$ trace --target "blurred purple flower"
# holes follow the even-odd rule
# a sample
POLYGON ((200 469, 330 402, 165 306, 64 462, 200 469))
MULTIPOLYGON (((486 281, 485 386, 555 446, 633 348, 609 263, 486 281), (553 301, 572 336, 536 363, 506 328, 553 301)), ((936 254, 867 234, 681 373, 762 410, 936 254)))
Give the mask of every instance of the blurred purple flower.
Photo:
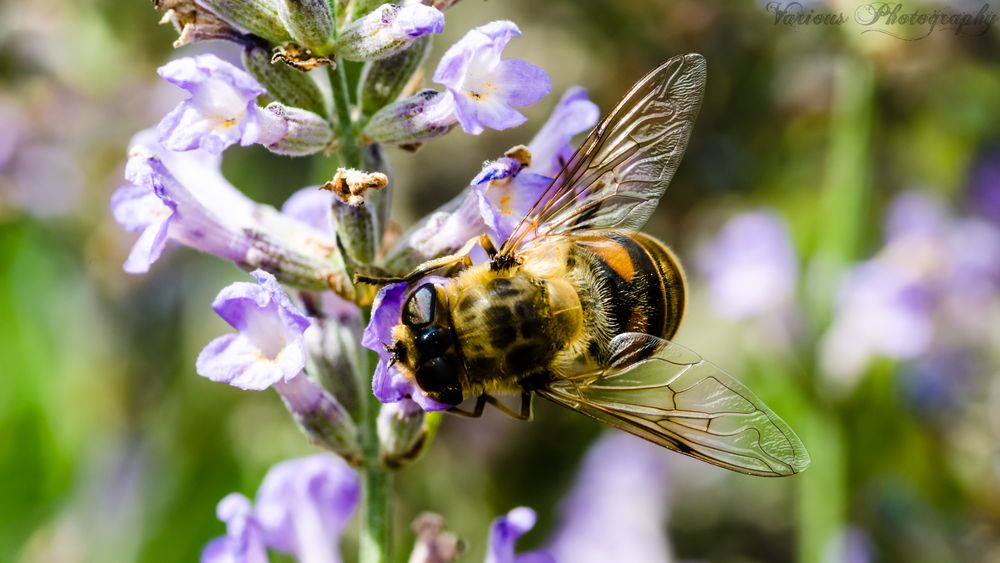
POLYGON ((665 531, 670 495, 667 478, 667 457, 661 449, 630 435, 614 432, 606 434, 590 448, 568 498, 564 502, 560 527, 544 551, 557 561, 579 563, 602 563, 610 561, 654 563, 672 561, 671 550, 665 531))
POLYGON ((217 518, 228 526, 226 535, 213 540, 206 546, 201 555, 201 563, 268 563, 267 551, 260 526, 253 514, 253 507, 246 497, 237 493, 233 493, 223 498, 217 505, 217 518))
POLYGON ((996 225, 1000 226, 1000 145, 985 148, 977 157, 972 165, 968 185, 968 206, 971 212, 984 218, 996 225))
MULTIPOLYGON (((423 409, 429 411, 446 410, 452 406, 439 403, 426 396, 415 383, 410 380, 398 369, 390 364, 391 354, 386 348, 395 341, 392 333, 393 329, 400 321, 402 307, 407 294, 408 285, 402 282, 383 287, 377 294, 373 303, 371 320, 365 330, 361 341, 363 346, 378 353, 379 359, 372 381, 374 395, 381 403, 394 403, 409 397, 423 409)), ((440 282, 441 278, 429 277, 423 279, 424 283, 440 282)))
POLYGON ((269 145, 281 139, 286 131, 286 125, 280 117, 257 106, 256 99, 267 92, 259 83, 243 70, 210 54, 173 60, 157 70, 161 77, 189 92, 191 96, 164 117, 157 128, 160 142, 169 150, 184 151, 199 148, 217 154, 238 141, 243 146, 259 143, 269 145))
POLYGON ((536 522, 536 514, 532 509, 525 507, 516 507, 503 516, 496 518, 491 525, 488 548, 484 563, 556 563, 550 556, 542 552, 535 552, 524 554, 515 554, 515 547, 520 537, 532 529, 536 522))
POLYGON ((259 283, 237 282, 223 289, 212 304, 215 312, 238 331, 215 339, 202 350, 196 364, 198 373, 214 381, 224 382, 243 389, 262 390, 283 381, 288 382, 300 374, 305 366, 304 334, 311 324, 309 319, 297 311, 273 276, 261 270, 252 273, 259 283))
POLYGON ((898 196, 891 206, 886 219, 887 239, 882 249, 872 258, 855 266, 845 277, 840 288, 835 317, 822 342, 822 363, 828 374, 850 380, 859 376, 876 356, 902 361, 917 360, 935 351, 988 339, 990 321, 982 313, 995 301, 1000 284, 1000 228, 981 219, 952 217, 940 203, 922 194, 910 192, 898 196))
POLYGON ((796 257, 787 228, 781 218, 773 212, 762 210, 739 215, 729 220, 716 237, 699 251, 697 265, 707 282, 712 295, 713 305, 720 314, 731 318, 742 319, 774 313, 791 302, 797 281, 797 266, 796 257))
POLYGON ((508 21, 495 21, 472 30, 448 49, 438 65, 433 80, 447 87, 453 98, 457 120, 467 133, 479 135, 485 127, 500 130, 520 125, 527 119, 513 108, 535 103, 550 91, 551 84, 545 71, 529 63, 516 59, 500 59, 502 51, 513 37, 521 35, 516 25, 508 21))
POLYGON ((291 555, 300 561, 312 563, 339 563, 341 559, 338 547, 339 540, 360 499, 360 486, 355 472, 340 458, 328 453, 278 463, 269 470, 258 492, 255 508, 243 495, 231 494, 219 503, 218 516, 227 526, 227 535, 209 542, 202 554, 202 563, 263 563, 267 561, 266 547, 291 555))

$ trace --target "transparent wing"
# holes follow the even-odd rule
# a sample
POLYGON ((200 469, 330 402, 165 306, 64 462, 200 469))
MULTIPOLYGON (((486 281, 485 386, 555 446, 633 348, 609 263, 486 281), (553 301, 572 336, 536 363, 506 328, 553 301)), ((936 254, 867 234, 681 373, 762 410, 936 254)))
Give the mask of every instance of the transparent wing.
POLYGON ((706 77, 706 62, 700 54, 688 54, 672 58, 639 81, 592 132, 501 247, 500 255, 508 255, 527 241, 547 235, 598 229, 616 229, 638 230, 650 216, 680 163, 701 104, 706 77))
POLYGON ((536 392, 543 397, 667 448, 734 471, 761 476, 787 476, 803 471, 809 464, 809 457, 802 443, 790 428, 744 385, 692 352, 674 343, 647 334, 625 333, 613 338, 610 367, 590 376, 559 380, 536 392))

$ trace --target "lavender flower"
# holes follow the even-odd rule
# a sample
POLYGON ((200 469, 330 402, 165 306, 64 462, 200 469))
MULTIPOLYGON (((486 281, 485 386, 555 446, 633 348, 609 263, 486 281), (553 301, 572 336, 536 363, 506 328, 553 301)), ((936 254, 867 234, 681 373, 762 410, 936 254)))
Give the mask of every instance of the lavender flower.
POLYGON ((142 132, 134 140, 125 174, 129 184, 119 189, 112 198, 112 210, 117 221, 128 230, 142 233, 124 266, 128 273, 144 273, 160 256, 169 238, 197 249, 237 262, 244 260, 252 243, 242 232, 253 213, 254 203, 233 187, 221 176, 219 157, 203 151, 180 154, 164 151, 160 145, 150 141, 148 132, 142 132))
POLYGON ((295 556, 297 560, 310 563, 337 563, 341 561, 337 544, 359 501, 360 489, 356 474, 343 460, 327 453, 279 463, 270 469, 258 492, 255 508, 243 495, 233 494, 226 497, 219 503, 218 516, 227 526, 227 535, 210 542, 202 553, 202 563, 243 562, 254 563, 267 561, 266 547, 295 556))
POLYGON ((755 317, 778 311, 792 301, 797 279, 797 266, 795 253, 785 223, 771 211, 757 211, 739 215, 729 220, 715 239, 699 250, 697 265, 708 282, 714 305, 720 314, 736 319, 755 317))
POLYGON ((199 374, 214 381, 224 382, 243 389, 262 390, 280 382, 289 382, 301 373, 305 365, 303 335, 310 326, 310 320, 296 310, 272 275, 259 270, 252 273, 258 284, 242 282, 234 283, 221 291, 213 304, 213 310, 239 332, 219 337, 206 346, 199 356, 196 365, 199 374))
POLYGON ((541 69, 529 63, 516 59, 500 59, 501 54, 509 40, 521 34, 516 25, 508 21, 496 21, 474 29, 449 48, 441 60, 433 78, 435 82, 445 85, 453 98, 457 120, 467 133, 479 135, 485 127, 500 130, 520 125, 527 119, 513 108, 535 103, 550 91, 551 85, 547 74, 541 69))
POLYGON ((232 261, 248 269, 263 267, 277 274, 282 281, 308 288, 345 290, 342 269, 337 266, 338 255, 332 236, 278 213, 272 208, 255 203, 230 184, 221 174, 219 156, 202 150, 175 152, 166 150, 152 139, 152 131, 143 131, 135 137, 126 171, 127 185, 117 190, 112 199, 112 211, 117 221, 128 230, 142 233, 124 264, 125 272, 146 273, 171 240, 232 261))
POLYGON ((220 153, 226 148, 237 142, 244 146, 258 143, 269 145, 276 142, 286 134, 286 128, 281 118, 255 105, 257 97, 267 92, 247 73, 213 55, 207 54, 173 61, 157 70, 161 77, 189 92, 192 95, 166 116, 157 127, 160 141, 167 149, 182 151, 200 148, 213 153, 220 153))
POLYGON ((627 434, 615 432, 606 434, 590 448, 568 498, 564 502, 560 529, 544 550, 558 562, 593 563, 612 561, 655 563, 672 561, 671 548, 664 532, 670 498, 667 479, 667 455, 659 448, 627 434))

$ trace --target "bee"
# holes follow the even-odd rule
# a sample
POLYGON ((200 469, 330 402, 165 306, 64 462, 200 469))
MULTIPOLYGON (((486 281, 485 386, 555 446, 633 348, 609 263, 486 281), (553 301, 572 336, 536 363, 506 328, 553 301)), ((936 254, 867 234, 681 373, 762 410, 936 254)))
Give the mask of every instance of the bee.
POLYGON ((697 53, 674 57, 638 81, 588 137, 499 249, 484 235, 454 254, 430 260, 404 278, 410 282, 390 349, 393 363, 431 399, 451 406, 454 413, 479 417, 487 403, 521 419, 529 419, 534 394, 667 448, 734 471, 761 476, 787 476, 806 469, 810 457, 794 432, 744 385, 693 352, 671 341, 683 318, 686 296, 685 275, 675 255, 661 242, 638 231, 648 219, 680 163, 701 104, 706 78, 706 61, 697 53), (489 262, 473 266, 467 253, 478 242, 489 255, 489 262), (496 396, 521 394, 520 413, 503 404, 496 396), (443 282, 431 283, 422 278, 435 271, 449 271, 443 282), (475 407, 470 413, 458 405, 475 397, 475 407))

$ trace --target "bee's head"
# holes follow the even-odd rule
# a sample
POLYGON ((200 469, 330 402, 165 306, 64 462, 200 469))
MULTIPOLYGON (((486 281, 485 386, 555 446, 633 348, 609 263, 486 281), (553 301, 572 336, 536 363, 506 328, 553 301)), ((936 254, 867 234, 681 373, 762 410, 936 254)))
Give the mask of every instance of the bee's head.
POLYGON ((400 324, 393 329, 393 343, 389 348, 394 363, 413 377, 416 383, 431 399, 444 404, 457 405, 464 399, 462 382, 465 378, 465 371, 456 351, 454 330, 451 325, 446 293, 441 287, 431 283, 425 283, 412 291, 405 299, 401 312, 400 324))

